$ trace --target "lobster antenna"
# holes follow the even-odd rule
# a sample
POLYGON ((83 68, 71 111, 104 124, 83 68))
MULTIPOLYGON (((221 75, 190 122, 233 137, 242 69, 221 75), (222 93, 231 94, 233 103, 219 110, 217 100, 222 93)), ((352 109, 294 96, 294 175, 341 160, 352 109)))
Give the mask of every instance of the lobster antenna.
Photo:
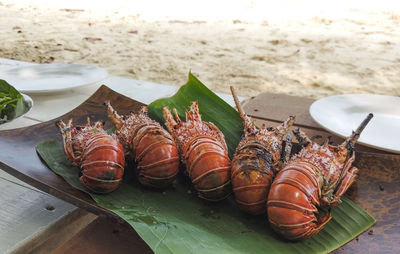
POLYGON ((374 114, 370 113, 368 115, 362 122, 358 127, 355 132, 353 131, 352 135, 350 137, 351 140, 355 141, 359 138, 361 133, 373 117, 373 115, 374 114))
POLYGON ((242 108, 241 107, 241 106, 236 93, 233 87, 234 86, 230 86, 230 89, 236 105, 238 111, 241 118, 244 119, 245 115, 246 116, 242 108))

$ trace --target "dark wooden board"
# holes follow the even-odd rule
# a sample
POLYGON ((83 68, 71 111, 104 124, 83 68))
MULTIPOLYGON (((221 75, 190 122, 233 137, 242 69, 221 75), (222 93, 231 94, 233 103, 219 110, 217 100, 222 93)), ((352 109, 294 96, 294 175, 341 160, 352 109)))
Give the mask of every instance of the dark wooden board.
POLYGON ((101 120, 105 122, 105 128, 111 128, 112 126, 106 115, 105 108, 103 104, 104 100, 109 100, 115 109, 122 114, 127 114, 132 111, 136 113, 144 104, 131 99, 115 92, 103 85, 87 100, 79 106, 70 112, 58 118, 43 123, 28 127, 11 130, 0 131, 0 168, 23 181, 45 192, 85 209, 97 214, 104 214, 119 221, 119 217, 108 211, 96 205, 90 196, 72 187, 43 164, 36 152, 35 147, 39 142, 53 139, 56 140, 61 140, 61 135, 55 124, 60 118, 66 121, 73 117, 74 124, 85 124, 88 116, 93 121, 101 120))
POLYGON ((88 254, 128 254, 135 253, 146 254, 153 253, 151 249, 143 242, 135 231, 125 225, 113 223, 105 218, 98 218, 90 224, 84 229, 72 238, 60 246, 51 253, 56 254, 83 253, 88 254))
POLYGON ((319 129, 318 124, 313 120, 311 116, 308 112, 309 107, 314 101, 314 100, 302 97, 292 96, 280 94, 263 93, 245 102, 244 109, 247 114, 252 117, 272 121, 281 122, 287 119, 291 115, 296 115, 296 126, 305 126, 311 128, 315 128, 319 129))

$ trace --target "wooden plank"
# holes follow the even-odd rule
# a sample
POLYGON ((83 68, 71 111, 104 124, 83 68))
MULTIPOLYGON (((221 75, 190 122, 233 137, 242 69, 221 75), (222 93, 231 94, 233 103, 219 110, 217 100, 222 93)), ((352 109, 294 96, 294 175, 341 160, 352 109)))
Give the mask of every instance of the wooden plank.
POLYGON ((42 235, 50 227, 59 220, 66 218, 78 208, 72 205, 40 191, 29 186, 8 175, 4 172, 0 170, 0 199, 1 203, 0 216, 0 253, 14 252, 22 246, 27 245, 32 243, 32 239, 42 235))
POLYGON ((79 232, 85 228, 90 223, 97 218, 97 216, 82 209, 75 209, 74 211, 56 221, 49 226, 44 229, 39 233, 31 235, 28 239, 20 244, 12 251, 9 253, 16 254, 23 254, 27 253, 44 254, 51 253, 59 246, 73 237, 79 232))
POLYGON ((318 125, 312 118, 309 113, 308 110, 310 106, 314 101, 314 100, 306 98, 279 94, 263 93, 259 95, 251 98, 244 103, 243 108, 248 115, 255 118, 265 120, 276 122, 281 122, 287 119, 288 116, 292 115, 296 115, 296 125, 304 127, 308 127, 312 128, 321 129, 318 125))
POLYGON ((152 251, 130 226, 126 224, 121 224, 113 223, 106 219, 100 217, 71 239, 60 246, 51 253, 56 254, 82 253, 89 254, 112 254, 116 253, 120 254, 141 253, 145 254, 148 253, 153 253, 152 251))

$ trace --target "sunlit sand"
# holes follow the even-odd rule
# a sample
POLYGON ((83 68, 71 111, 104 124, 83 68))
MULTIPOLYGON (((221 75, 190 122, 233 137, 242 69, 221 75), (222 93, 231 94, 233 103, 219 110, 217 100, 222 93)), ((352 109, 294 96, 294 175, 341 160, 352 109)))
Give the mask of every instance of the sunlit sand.
POLYGON ((120 1, 42 1, 7 1, 2 0, 0 4, 0 57, 40 63, 69 63, 94 64, 107 69, 110 74, 143 80, 180 86, 186 82, 189 70, 214 91, 229 93, 229 86, 233 85, 241 96, 254 96, 262 92, 282 93, 317 98, 342 93, 373 93, 400 96, 400 3, 389 1, 334 1, 328 5, 322 1, 260 1, 120 1))

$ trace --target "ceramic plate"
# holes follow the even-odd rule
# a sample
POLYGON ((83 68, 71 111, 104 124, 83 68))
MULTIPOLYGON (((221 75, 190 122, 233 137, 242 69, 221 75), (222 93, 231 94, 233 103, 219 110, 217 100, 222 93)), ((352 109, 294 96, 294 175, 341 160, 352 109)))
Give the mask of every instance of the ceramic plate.
POLYGON ((16 68, 5 70, 0 73, 0 77, 15 87, 19 91, 30 94, 35 93, 42 93, 57 92, 69 89, 90 85, 105 79, 108 75, 107 71, 101 68, 95 66, 75 64, 36 64, 38 65, 23 66, 16 68))
POLYGON ((310 113, 314 120, 324 128, 329 131, 343 137, 349 136, 358 126, 367 115, 371 112, 375 115, 362 133, 359 139, 359 143, 375 148, 396 153, 400 153, 400 97, 369 94, 348 94, 323 98, 314 102, 310 107, 310 113))

